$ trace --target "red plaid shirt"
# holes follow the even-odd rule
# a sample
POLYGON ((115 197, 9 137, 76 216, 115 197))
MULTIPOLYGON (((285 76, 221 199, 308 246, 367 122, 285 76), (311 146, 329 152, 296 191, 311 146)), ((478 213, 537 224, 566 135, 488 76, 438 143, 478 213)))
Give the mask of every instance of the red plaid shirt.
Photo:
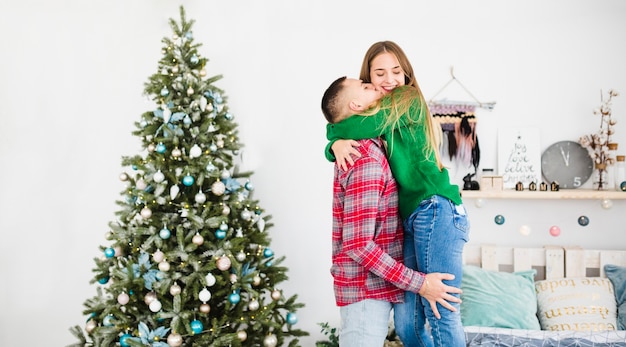
POLYGON ((388 163, 382 141, 377 138, 357 141, 362 145, 358 149, 362 155, 346 172, 336 165, 333 192, 332 272, 334 280, 334 289, 337 306, 343 306, 366 299, 384 300, 390 302, 403 302, 403 290, 417 292, 423 283, 424 275, 404 266, 402 249, 403 235, 402 223, 398 211, 398 200, 397 187, 388 163))

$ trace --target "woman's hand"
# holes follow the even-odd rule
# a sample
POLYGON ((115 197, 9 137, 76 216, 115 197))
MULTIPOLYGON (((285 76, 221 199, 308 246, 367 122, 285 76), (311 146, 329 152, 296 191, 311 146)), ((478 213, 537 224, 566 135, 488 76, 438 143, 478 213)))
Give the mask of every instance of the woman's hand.
POLYGON ((331 147, 337 163, 345 172, 348 167, 347 162, 350 166, 354 164, 354 159, 350 156, 353 155, 357 158, 361 157, 361 153, 353 147, 361 146, 358 142, 354 140, 339 139, 334 142, 331 147))
POLYGON ((455 296, 451 295, 452 293, 461 294, 462 290, 458 288, 444 284, 442 280, 452 280, 456 277, 452 274, 444 273, 427 273, 423 284, 418 293, 418 294, 428 300, 437 319, 441 318, 436 305, 438 303, 453 312, 457 311, 449 302, 461 303, 461 299, 455 296))

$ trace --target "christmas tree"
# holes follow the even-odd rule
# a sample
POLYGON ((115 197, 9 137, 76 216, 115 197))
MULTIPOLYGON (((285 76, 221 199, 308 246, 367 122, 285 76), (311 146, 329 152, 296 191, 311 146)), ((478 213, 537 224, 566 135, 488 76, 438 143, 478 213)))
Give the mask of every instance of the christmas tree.
POLYGON ((296 310, 304 305, 296 302, 297 296, 285 297, 278 285, 287 279, 285 267, 278 266, 285 257, 277 257, 269 246, 270 239, 267 233, 270 218, 252 197, 251 172, 239 172, 235 163, 242 146, 237 136, 237 125, 228 109, 224 92, 213 84, 222 76, 208 77, 205 67, 208 60, 199 53, 191 31, 194 20, 187 21, 182 6, 180 23, 170 19, 173 36, 162 40, 164 45, 157 71, 145 85, 145 92, 155 103, 155 109, 143 113, 132 134, 141 137, 143 150, 139 155, 123 157, 120 179, 127 184, 118 203, 117 220, 109 224, 108 244, 101 247, 102 255, 95 259, 93 283, 99 283, 96 297, 86 300, 84 314, 88 316, 84 328, 77 326, 70 329, 80 342, 71 346, 151 346, 155 347, 204 346, 299 346, 297 337, 309 334, 292 326, 297 323, 296 310))

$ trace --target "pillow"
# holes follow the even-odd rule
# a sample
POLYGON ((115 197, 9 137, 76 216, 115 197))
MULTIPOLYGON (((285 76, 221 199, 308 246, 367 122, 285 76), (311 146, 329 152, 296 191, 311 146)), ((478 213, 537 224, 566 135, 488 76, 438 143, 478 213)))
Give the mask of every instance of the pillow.
POLYGON ((612 283, 608 278, 592 277, 584 278, 566 278, 538 281, 535 285, 537 292, 537 298, 540 324, 543 330, 558 331, 596 331, 617 330, 617 308, 612 283))
POLYGON ((607 264, 604 268, 605 273, 613 285, 614 289, 618 315, 617 319, 618 323, 618 328, 621 330, 626 330, 626 267, 623 267, 615 265, 607 264))
POLYGON ((540 330, 540 325, 536 316, 537 308, 534 281, 536 270, 531 270, 513 273, 499 272, 485 270, 475 266, 465 265, 463 269, 461 302, 461 318, 464 326, 499 327, 506 328, 536 330, 540 330))

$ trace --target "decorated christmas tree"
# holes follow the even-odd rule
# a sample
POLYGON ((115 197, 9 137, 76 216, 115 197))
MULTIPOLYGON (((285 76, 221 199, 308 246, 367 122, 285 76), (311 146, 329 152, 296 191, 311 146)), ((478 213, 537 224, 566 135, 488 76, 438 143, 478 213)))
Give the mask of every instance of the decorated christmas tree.
POLYGON ((206 77, 206 59, 200 55, 191 30, 194 20, 186 21, 184 8, 180 7, 180 23, 170 19, 173 36, 163 38, 162 57, 158 64, 158 70, 145 85, 145 93, 155 102, 155 108, 142 114, 132 134, 140 137, 144 149, 140 154, 122 158, 123 171, 119 176, 126 186, 118 203, 117 219, 109 224, 107 244, 100 247, 103 254, 95 259, 93 283, 97 283, 97 295, 85 302, 86 325, 70 329, 79 341, 71 346, 144 346, 163 347, 194 346, 299 346, 298 337, 309 334, 292 326, 297 323, 296 309, 303 307, 294 296, 287 298, 278 285, 287 279, 285 267, 279 266, 285 258, 276 256, 271 248, 268 233, 270 217, 252 196, 254 188, 248 172, 239 172, 237 162, 242 145, 239 141, 237 127, 227 105, 224 93, 213 84, 222 76, 206 77))

